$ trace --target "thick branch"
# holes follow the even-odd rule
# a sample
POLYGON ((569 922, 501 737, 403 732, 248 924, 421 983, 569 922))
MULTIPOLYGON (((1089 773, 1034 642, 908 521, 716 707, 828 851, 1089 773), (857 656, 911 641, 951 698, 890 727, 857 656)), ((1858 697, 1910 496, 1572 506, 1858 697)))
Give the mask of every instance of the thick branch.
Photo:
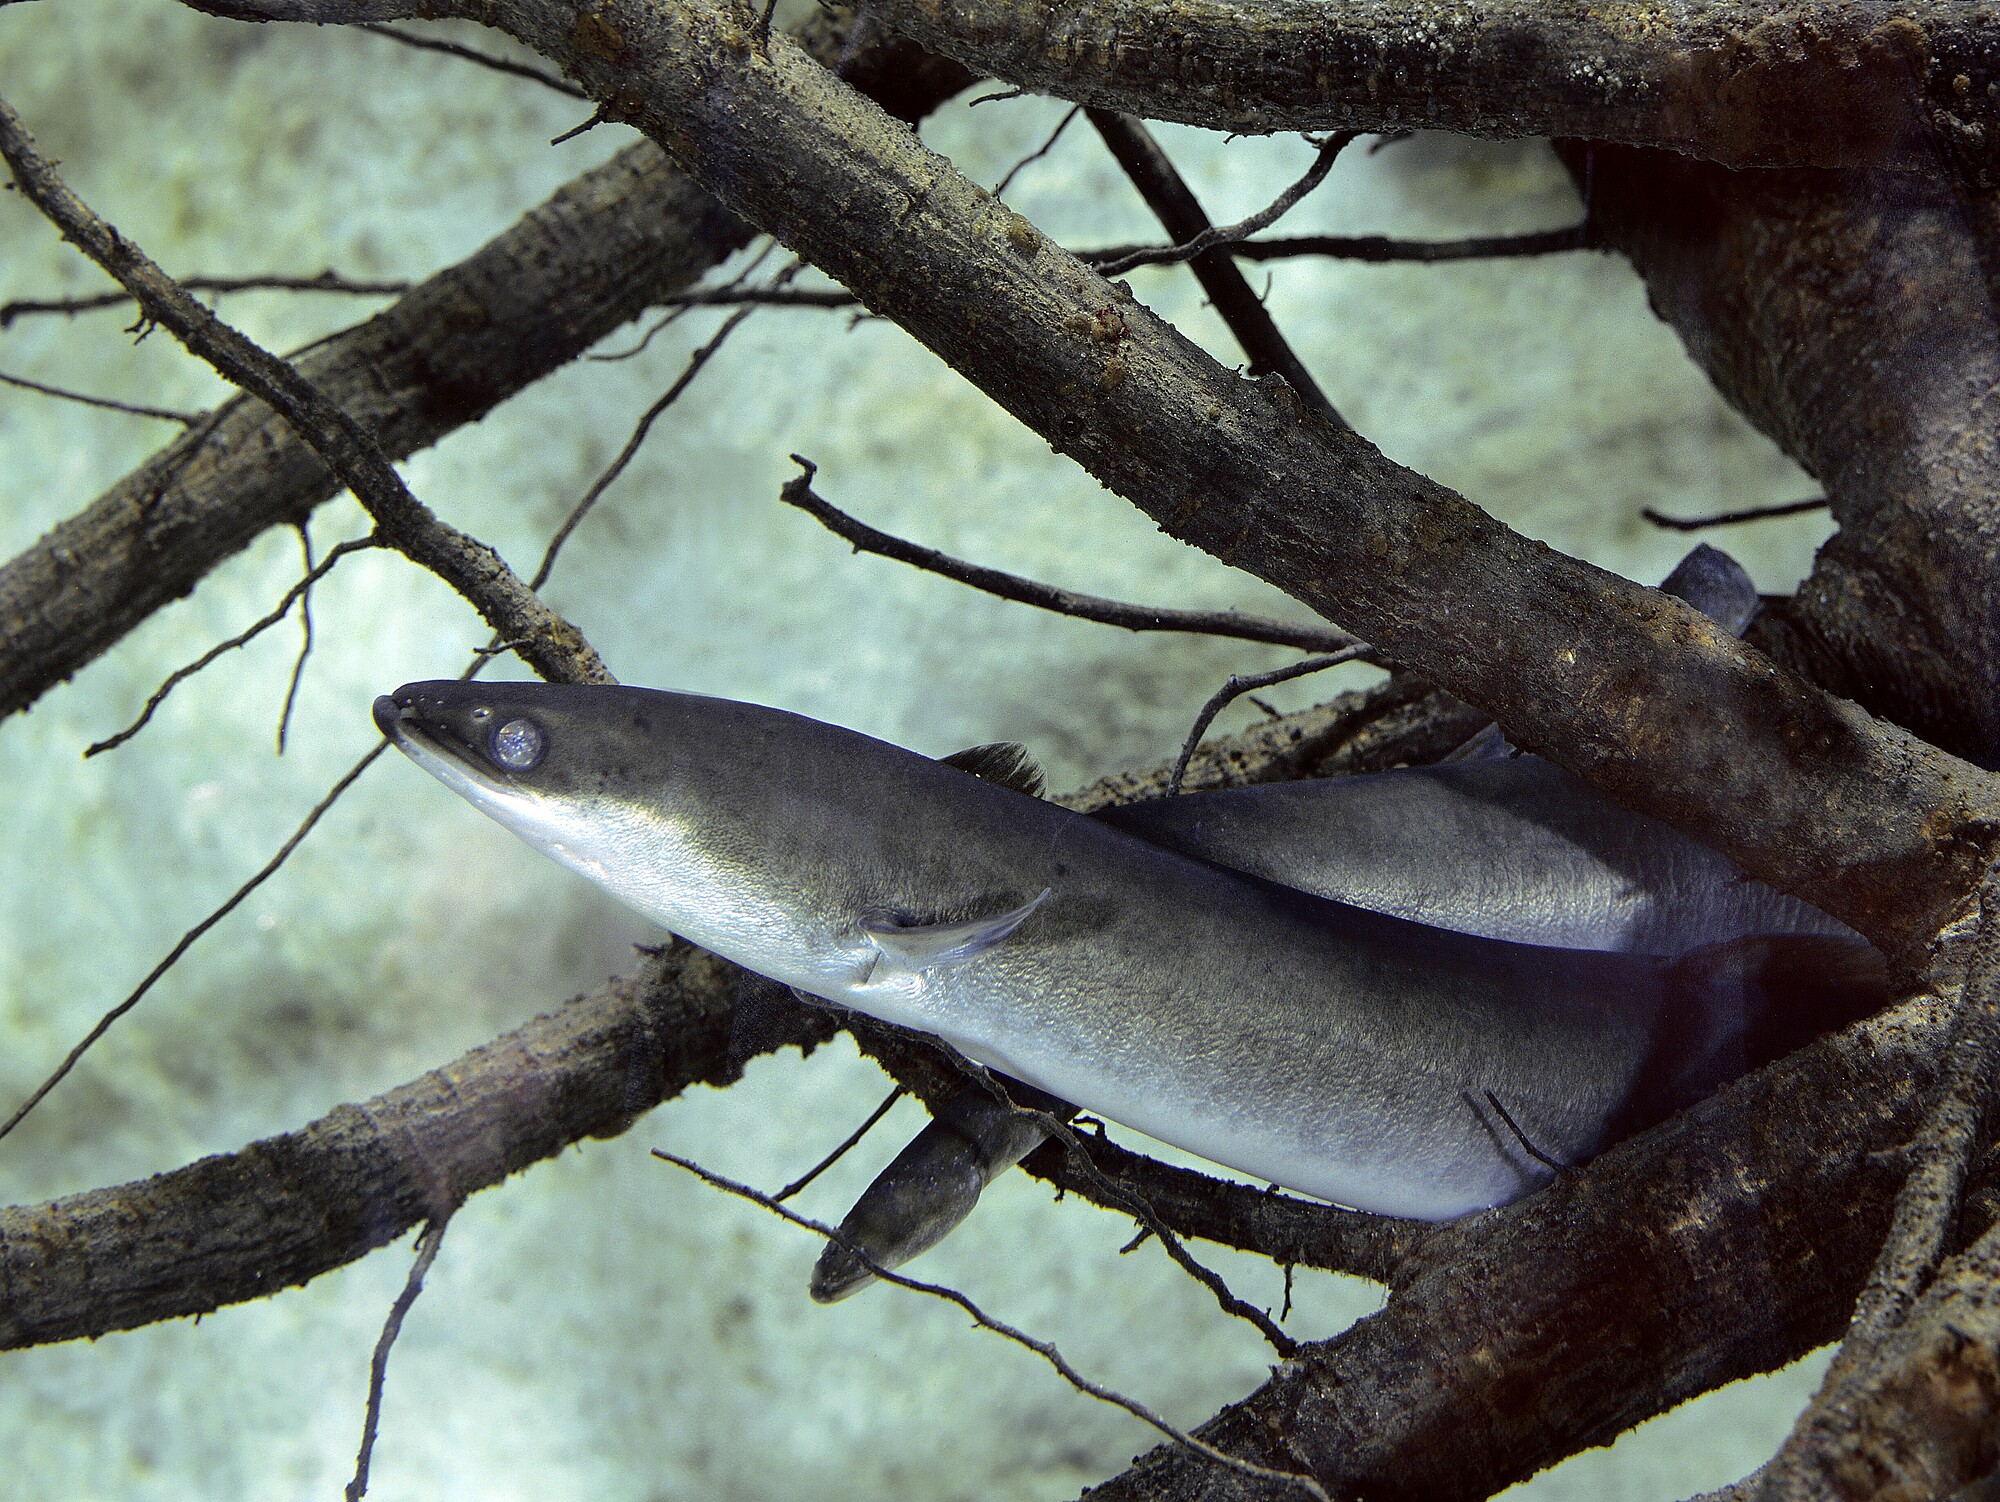
POLYGON ((1267 579, 1459 697, 1497 712, 1517 742, 1568 765, 1628 805, 1705 835, 1753 874, 1817 902, 1896 952, 1927 939, 1965 899, 2000 811, 1992 781, 1772 666, 1687 607, 1520 537, 1459 497, 1306 413, 1285 386, 1242 380, 1040 234, 783 40, 759 54, 743 13, 700 0, 671 5, 612 0, 592 11, 588 45, 557 0, 467 0, 463 13, 502 26, 561 63, 597 97, 673 150, 695 177, 938 351, 1002 405, 1175 535, 1267 579))
POLYGON ((1705 0, 1668 7, 1601 6, 1578 0, 1485 0, 1449 6, 1418 0, 1087 0, 1051 7, 1036 0, 879 0, 875 11, 887 25, 985 75, 1085 104, 1233 131, 1436 128, 1487 136, 1567 135, 1664 147, 1732 165, 1893 163, 1929 165, 1938 144, 1982 166, 1991 159, 2000 120, 1986 86, 2000 76, 2000 40, 1983 5, 1850 0, 1762 3, 1705 0))
POLYGON ((1959 195, 1934 180, 1878 173, 1732 172, 1658 153, 1566 143, 1562 154, 1587 192, 1596 237, 1632 257, 1656 306, 1725 395, 1825 486, 1839 528, 1795 597, 1766 615, 1761 639, 1829 687, 1955 751, 1987 761, 2000 760, 2000 615, 1993 602, 2000 574, 2000 345, 1976 232, 1959 195))
MULTIPOLYGON (((1304 1465, 1336 1494, 1443 1501, 1482 1498, 1583 1447, 1605 1443, 1624 1429, 1718 1384, 1780 1366, 1839 1333, 1888 1223, 1910 1136, 1925 1115, 1949 1014, 1921 1000, 1790 1056, 1519 1204, 1448 1225, 1418 1246, 1388 1308, 1336 1338, 1307 1348, 1257 1393, 1198 1431, 1214 1444, 1276 1465, 1304 1465)), ((1195 1472, 1170 1451, 1155 1451, 1131 1471, 1089 1494, 1096 1502, 1273 1496, 1195 1472)))
MULTIPOLYGON (((582 175, 468 258, 434 275, 378 315, 299 358, 299 372, 372 431, 385 454, 399 459, 440 439, 570 360, 648 307, 686 288, 749 239, 753 231, 697 187, 648 141, 582 175)), ((241 397, 221 408, 212 425, 176 442, 0 569, 0 717, 17 711, 94 659, 155 610, 188 593, 205 574, 271 526, 297 521, 339 490, 338 482, 288 424, 260 402, 241 397)), ((801 29, 803 45, 897 112, 915 119, 970 81, 963 70, 892 40, 857 35, 851 18, 818 15, 801 29)))
POLYGON ((737 972, 712 957, 678 944, 652 960, 635 980, 617 982, 533 1021, 428 1075, 357 1106, 343 1106, 303 1129, 142 1182, 0 1211, 0 1349, 67 1340, 207 1311, 292 1287, 387 1244, 416 1223, 447 1212, 463 1198, 585 1137, 615 1135, 648 1108, 696 1083, 727 1084, 738 1070, 727 1061, 728 1027, 737 972))
MULTIPOLYGON (((1251 1247, 1284 1266, 1301 1266, 1357 1275, 1388 1284, 1397 1283, 1414 1252, 1434 1228, 1427 1223, 1363 1214, 1278 1193, 1245 1192, 1201 1173, 1160 1163, 1109 1141, 1082 1139, 1099 1171, 1144 1201, 1175 1232, 1234 1247, 1251 1247)), ((1022 1162, 1023 1170, 1065 1191, 1104 1205, 1098 1185, 1075 1161, 1065 1145, 1049 1141, 1022 1162)))

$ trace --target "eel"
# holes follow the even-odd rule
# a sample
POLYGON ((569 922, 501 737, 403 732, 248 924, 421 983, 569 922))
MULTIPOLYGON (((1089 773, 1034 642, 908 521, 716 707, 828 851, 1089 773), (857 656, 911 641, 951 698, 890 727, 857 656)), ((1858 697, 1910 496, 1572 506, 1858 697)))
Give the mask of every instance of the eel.
POLYGON ((1155 1137, 1286 1188, 1378 1213, 1444 1220, 1512 1201, 1621 1136, 1649 1125, 1818 1032, 1876 1009, 1887 993, 1880 957, 1864 943, 1815 935, 1753 937, 1670 957, 1525 945, 1443 930, 1331 901, 1167 850, 1114 827, 865 735, 764 706, 632 687, 434 682, 408 685, 374 703, 377 726, 418 765, 523 839, 680 935, 773 980, 837 1005, 938 1036, 972 1060, 1155 1137))

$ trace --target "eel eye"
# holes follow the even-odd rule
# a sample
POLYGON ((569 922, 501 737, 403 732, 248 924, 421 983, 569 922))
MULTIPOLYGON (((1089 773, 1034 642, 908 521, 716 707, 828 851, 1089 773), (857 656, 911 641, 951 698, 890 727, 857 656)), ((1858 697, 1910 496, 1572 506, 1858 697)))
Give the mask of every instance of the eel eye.
POLYGON ((503 723, 491 734, 490 751, 493 760, 502 767, 515 772, 525 772, 533 769, 543 757, 547 741, 545 733, 537 723, 528 718, 516 718, 503 723))

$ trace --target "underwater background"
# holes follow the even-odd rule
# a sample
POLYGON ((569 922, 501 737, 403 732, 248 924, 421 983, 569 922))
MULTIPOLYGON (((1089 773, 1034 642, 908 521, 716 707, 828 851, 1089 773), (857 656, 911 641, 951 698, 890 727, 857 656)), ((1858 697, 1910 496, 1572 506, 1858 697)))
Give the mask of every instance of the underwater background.
MULTIPOLYGON (((1116 1471, 1155 1437, 940 1303, 885 1287, 825 1309, 804 1296, 816 1241, 648 1157, 658 1145, 769 1188, 796 1176, 862 1120, 887 1082, 843 1040, 803 1061, 788 1051, 475 1197, 460 1211, 392 1358, 369 1495, 379 1498, 1062 1498, 1116 1471)), ((775 497, 795 450, 820 464, 819 491, 872 524, 977 561, 1120 599, 1299 616, 1277 591, 1169 540, 884 321, 776 308, 754 314, 701 374, 568 547, 547 591, 625 681, 773 703, 939 755, 983 740, 1025 741, 1058 789, 1172 755, 1200 703, 1230 673, 1278 665, 1280 649, 1098 628, 994 600, 850 549, 775 497)), ((0 1149, 0 1196, 14 1204, 140 1177, 289 1128, 400 1083, 604 980, 662 936, 391 757, 366 775, 277 876, 205 939, 0 1149)), ((455 675, 486 631, 445 586, 389 554, 349 557, 313 594, 316 638, 282 758, 273 737, 299 635, 291 622, 186 683, 130 745, 86 763, 82 748, 129 721, 167 671, 261 615, 300 573, 299 538, 276 529, 0 734, 0 1110, 9 1109, 177 939, 265 861, 338 775, 376 740, 368 702, 405 679, 455 675)), ((589 110, 533 84, 349 30, 232 25, 160 0, 71 0, 0 11, 0 87, 83 198, 177 274, 271 272, 417 278, 460 258, 632 137, 611 126, 550 146, 589 110)), ((1640 519, 1642 505, 1685 514, 1803 498, 1814 485, 1716 398, 1619 259, 1587 253, 1420 268, 1298 260, 1245 269, 1337 407, 1373 442, 1536 538, 1651 584, 1689 543, 1640 519)), ((352 1470, 373 1341, 409 1264, 409 1238, 308 1287, 190 1321, 0 1357, 0 1491, 27 1498, 334 1498, 352 1470)), ((914 1268, 1060 1347, 1084 1371, 1191 1425, 1259 1383, 1271 1354, 1150 1245, 1121 1258, 1129 1223, 1008 1174, 961 1231, 914 1268)), ((725 313, 697 310, 628 361, 574 364, 403 467, 418 497, 529 571, 550 532, 725 313)), ((1354 146, 1282 230, 1438 237, 1559 227, 1580 216, 1575 192, 1545 145, 1424 137, 1354 146)), ((1769 1456, 1818 1377, 1819 1358, 1712 1395, 1510 1493, 1538 1498, 1673 1499, 1735 1479, 1769 1456)), ((12 556, 174 436, 172 425, 0 390, 0 556, 12 556)), ((0 333, 0 372, 195 411, 224 390, 162 332, 135 342, 118 311, 20 320, 0 333)), ((1007 200, 1066 245, 1157 240, 1157 224, 1081 122, 1015 180, 1007 200)), ((1309 145, 1158 127, 1158 135, 1218 223, 1260 208, 1311 161, 1309 145)), ((1064 105, 958 100, 923 126, 924 138, 988 185, 1048 137, 1064 105)), ((0 199, 0 299, 99 291, 109 284, 13 194, 0 199)), ((227 296, 222 313, 268 347, 295 348, 376 306, 319 294, 227 296)), ((1815 514, 1717 535, 1768 592, 1792 588, 1830 525, 1815 514)), ((800 1203, 833 1220, 923 1119, 907 1100, 800 1203)), ((1134 291, 1232 365, 1241 359, 1184 269, 1134 271, 1134 291)), ((1380 1306, 1372 1284, 1301 1272, 1290 1330, 1321 1337, 1380 1306)), ((1266 1261, 1199 1247, 1247 1299, 1276 1305, 1281 1277, 1266 1261)), ((345 497, 312 519, 317 552, 368 527, 345 497)), ((1371 676, 1358 668, 1273 691, 1290 708, 1371 676)), ((476 29, 431 29, 495 51, 508 44, 476 29)))

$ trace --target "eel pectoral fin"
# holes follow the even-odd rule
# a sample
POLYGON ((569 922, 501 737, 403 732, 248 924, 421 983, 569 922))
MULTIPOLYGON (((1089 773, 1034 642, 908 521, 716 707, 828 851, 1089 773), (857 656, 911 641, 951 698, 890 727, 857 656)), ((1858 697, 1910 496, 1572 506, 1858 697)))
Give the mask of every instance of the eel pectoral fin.
POLYGON ((947 923, 907 924, 882 919, 862 924, 862 933, 878 953, 866 979, 873 982, 898 974, 913 975, 959 963, 994 947, 1012 935, 1051 894, 1046 887, 1035 898, 1017 908, 1001 914, 947 923))

